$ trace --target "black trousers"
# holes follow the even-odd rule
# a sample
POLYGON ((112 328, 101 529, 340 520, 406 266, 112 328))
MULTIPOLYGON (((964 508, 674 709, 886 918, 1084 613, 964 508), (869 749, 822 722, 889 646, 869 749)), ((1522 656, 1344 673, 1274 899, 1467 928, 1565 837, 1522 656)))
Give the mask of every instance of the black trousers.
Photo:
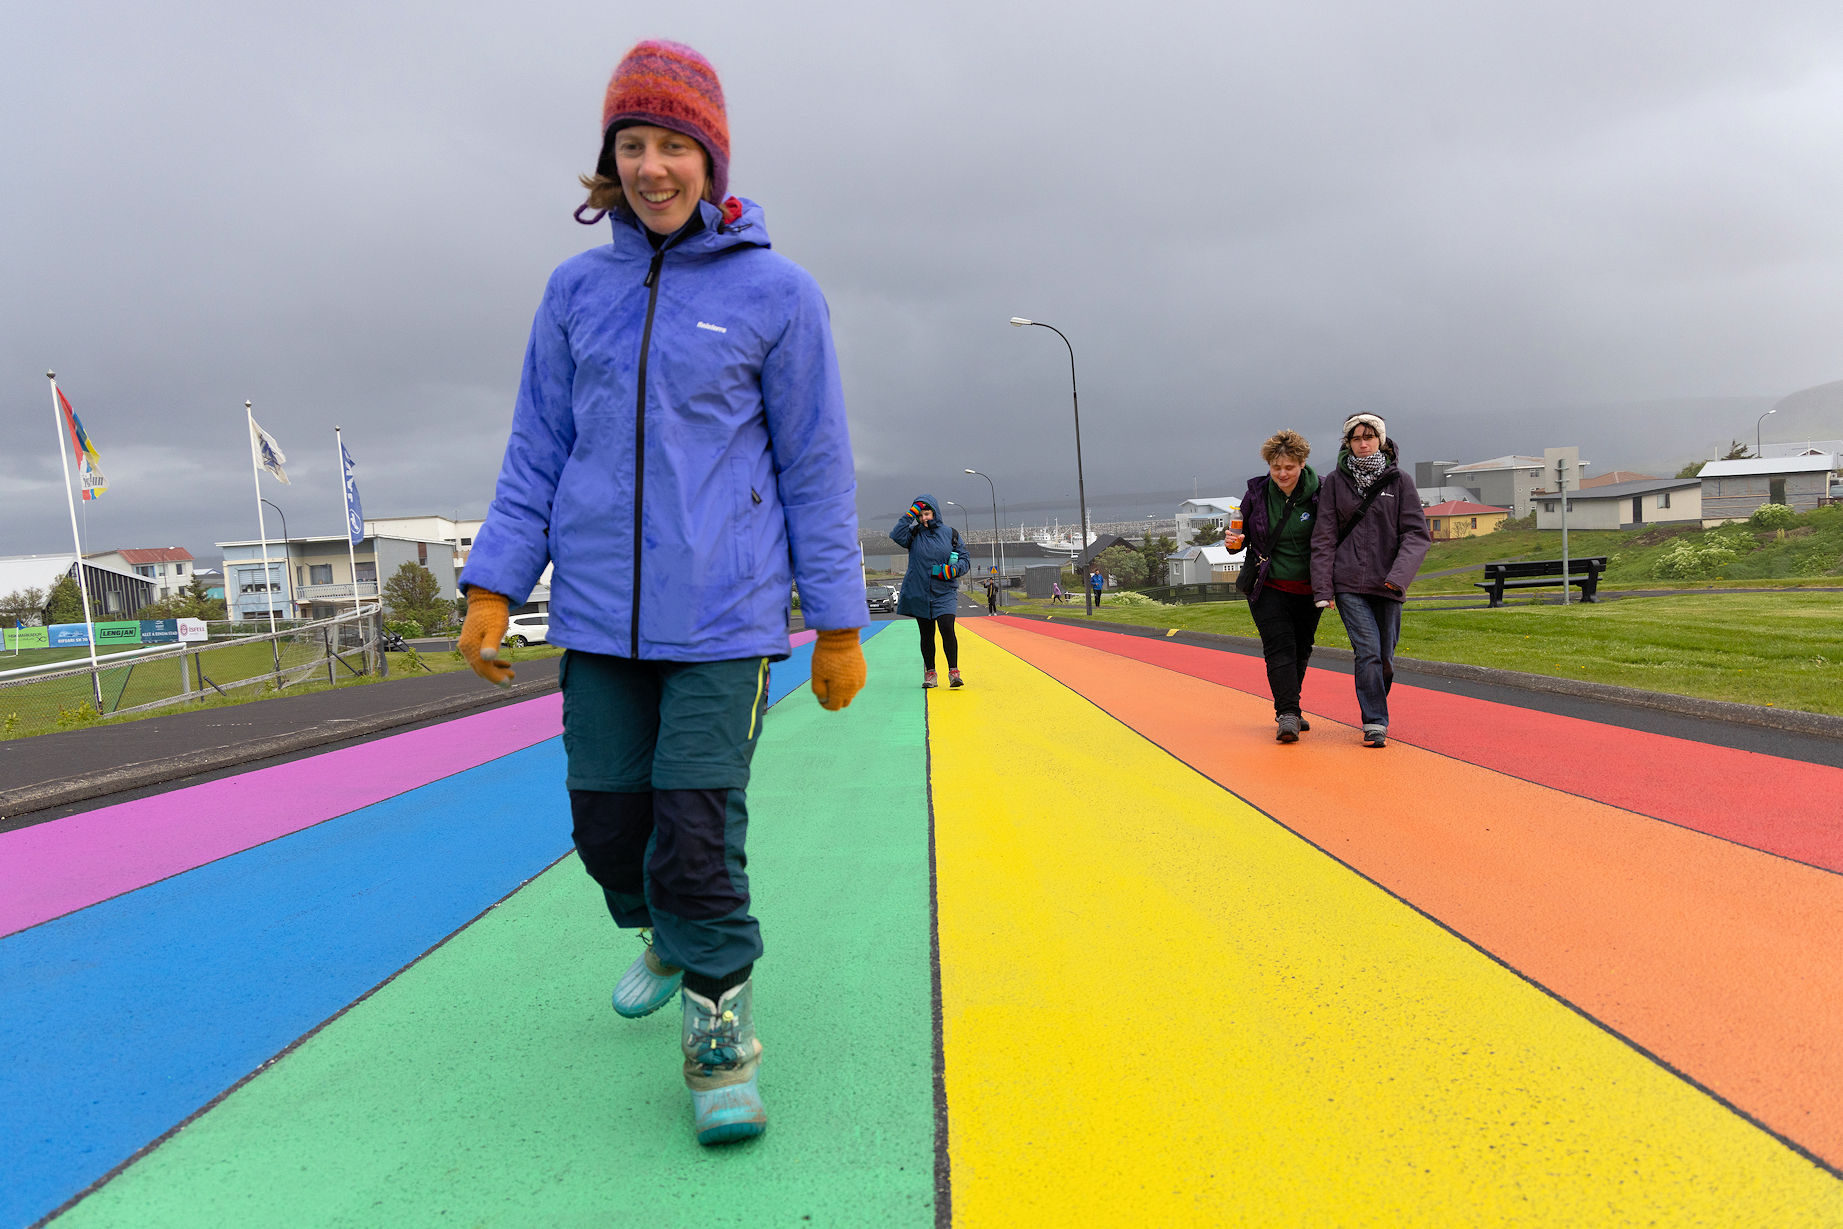
POLYGON ((937 625, 949 670, 957 668, 957 639, 953 614, 948 614, 931 619, 917 618, 920 631, 920 645, 925 670, 935 670, 936 666, 934 638, 937 625))
POLYGON ((1276 715, 1300 712, 1301 689, 1322 611, 1316 606, 1311 595, 1286 592, 1265 584, 1250 608, 1260 638, 1276 715))

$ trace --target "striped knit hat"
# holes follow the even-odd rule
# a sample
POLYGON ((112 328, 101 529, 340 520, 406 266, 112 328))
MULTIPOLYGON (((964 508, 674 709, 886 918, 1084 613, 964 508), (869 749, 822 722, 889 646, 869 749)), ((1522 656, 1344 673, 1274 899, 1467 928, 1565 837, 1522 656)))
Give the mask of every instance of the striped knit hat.
POLYGON ((710 159, 710 198, 720 203, 726 198, 730 145, 723 91, 714 68, 700 53, 680 43, 649 38, 635 45, 619 62, 608 85, 602 110, 603 145, 612 130, 634 124, 654 125, 689 135, 701 144, 710 159))

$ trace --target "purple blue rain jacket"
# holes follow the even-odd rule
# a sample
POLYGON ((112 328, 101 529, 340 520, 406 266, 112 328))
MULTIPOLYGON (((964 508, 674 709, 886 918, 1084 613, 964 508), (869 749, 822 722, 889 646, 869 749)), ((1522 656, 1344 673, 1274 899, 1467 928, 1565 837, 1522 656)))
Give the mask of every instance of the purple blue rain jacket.
POLYGON ((497 490, 460 581, 523 602, 551 561, 550 641, 566 648, 635 658, 699 661, 787 656, 791 584, 797 580, 805 623, 814 628, 856 628, 867 622, 856 533, 854 468, 826 303, 810 275, 771 249, 759 206, 744 200, 733 220, 708 202, 699 204, 705 228, 656 254, 637 220, 613 217, 614 242, 567 260, 553 273, 537 311, 497 490))
POLYGON ((897 606, 897 614, 920 618, 934 618, 955 614, 957 607, 957 581, 970 567, 970 559, 958 534, 940 515, 941 504, 931 495, 923 494, 913 502, 923 504, 935 512, 934 522, 924 529, 912 515, 905 515, 890 532, 890 539, 908 551, 908 562, 897 606))

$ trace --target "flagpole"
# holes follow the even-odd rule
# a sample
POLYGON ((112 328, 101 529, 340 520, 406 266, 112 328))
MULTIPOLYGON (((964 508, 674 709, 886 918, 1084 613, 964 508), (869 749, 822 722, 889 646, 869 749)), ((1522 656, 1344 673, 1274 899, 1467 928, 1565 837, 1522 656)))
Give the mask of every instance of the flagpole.
POLYGON ((355 545, 352 541, 351 532, 351 518, 350 487, 346 475, 346 456, 342 441, 341 428, 336 425, 335 433, 342 493, 346 514, 349 564, 351 570, 355 620, 361 612, 355 556, 355 545))
POLYGON ((47 370, 53 397, 54 425, 59 441, 59 455, 69 510, 76 557, 75 567, 83 610, 92 674, 92 690, 96 709, 100 714, 102 705, 93 619, 92 620, 74 499, 69 480, 69 463, 64 450, 66 430, 54 371, 47 370))
MULTIPOLYGON (((263 580, 266 592, 269 581, 266 530, 260 492, 260 467, 256 447, 256 430, 253 420, 252 402, 246 398, 245 406, 251 445, 253 483, 255 488, 262 556, 263 580)), ((272 637, 277 633, 273 604, 273 596, 266 599, 268 604, 268 618, 272 637)), ((278 653, 276 643, 272 638, 271 643, 278 653)))

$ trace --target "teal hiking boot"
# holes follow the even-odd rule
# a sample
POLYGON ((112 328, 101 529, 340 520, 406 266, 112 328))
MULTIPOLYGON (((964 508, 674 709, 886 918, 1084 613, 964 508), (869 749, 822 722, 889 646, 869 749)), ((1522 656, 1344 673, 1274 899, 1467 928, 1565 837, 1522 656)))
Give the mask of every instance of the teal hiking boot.
POLYGON ((757 1075, 762 1047, 756 1037, 752 1017, 752 980, 725 992, 716 1003, 688 989, 683 990, 684 1024, 682 1035, 685 1081, 691 1092, 696 1136, 700 1144, 711 1145, 733 1142, 758 1136, 766 1130, 766 1114, 758 1092, 757 1075))
POLYGON ((642 929, 638 933, 644 945, 643 952, 627 969, 615 987, 612 999, 613 1009, 625 1018, 639 1018, 649 1015, 665 1005, 679 991, 683 970, 665 964, 654 954, 650 930, 642 929))

